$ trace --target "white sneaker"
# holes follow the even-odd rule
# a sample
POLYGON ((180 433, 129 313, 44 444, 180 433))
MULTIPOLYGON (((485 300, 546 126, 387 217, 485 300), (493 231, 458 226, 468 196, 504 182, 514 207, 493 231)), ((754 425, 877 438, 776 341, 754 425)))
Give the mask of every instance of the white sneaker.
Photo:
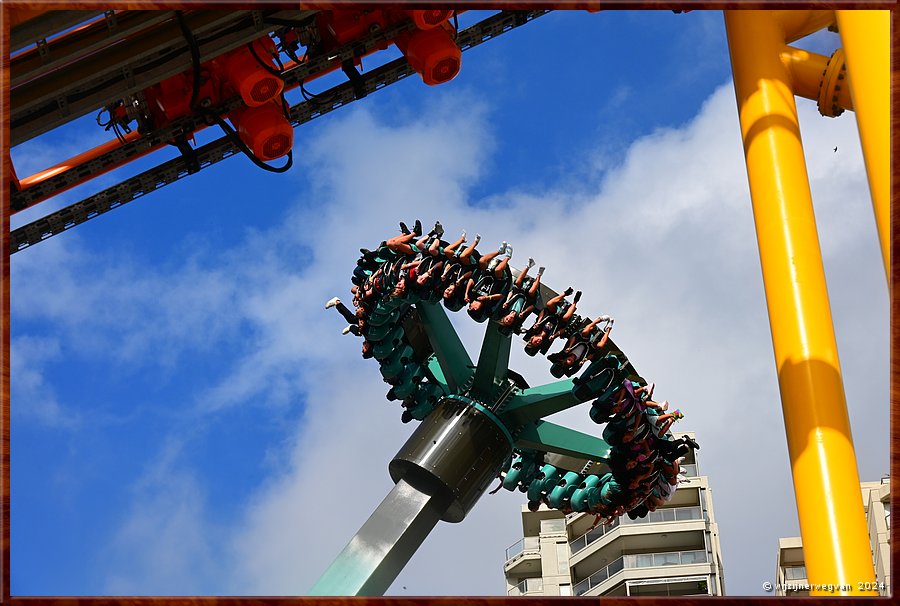
POLYGON ((325 309, 328 309, 335 306, 342 301, 337 297, 335 297, 331 299, 325 304, 325 309))
POLYGON ((351 325, 347 325, 342 331, 342 334, 345 335, 349 333, 350 333, 351 327, 351 325))

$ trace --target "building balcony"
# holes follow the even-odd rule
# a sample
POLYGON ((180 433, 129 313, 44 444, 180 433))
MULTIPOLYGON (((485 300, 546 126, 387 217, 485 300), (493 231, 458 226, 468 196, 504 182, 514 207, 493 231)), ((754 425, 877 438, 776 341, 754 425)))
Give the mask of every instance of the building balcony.
POLYGON ((530 536, 521 539, 506 549, 506 561, 504 565, 504 571, 507 576, 513 576, 534 573, 540 574, 541 568, 541 559, 539 537, 535 536, 530 536))
POLYGON ((632 520, 625 515, 615 519, 612 524, 598 527, 587 532, 570 542, 570 547, 572 556, 582 551, 589 545, 605 536, 620 526, 636 526, 674 522, 705 521, 704 511, 698 506, 660 509, 650 513, 644 518, 639 518, 632 520))
POLYGON ((656 575, 669 578, 677 577, 679 573, 690 575, 709 573, 709 557, 705 550, 682 551, 624 555, 603 567, 576 584, 573 589, 575 595, 584 595, 591 591, 594 596, 602 593, 603 589, 611 587, 621 580, 618 575, 626 575, 630 570, 640 569, 640 577, 645 578, 656 575), (658 568, 661 570, 655 571, 649 569, 658 568))
POLYGON ((543 594, 543 579, 539 577, 523 579, 522 581, 512 588, 508 590, 508 596, 515 596, 539 594, 543 594))
POLYGON ((780 586, 778 595, 797 596, 809 595, 807 573, 805 565, 792 565, 783 567, 783 581, 780 586))
POLYGON ((805 565, 797 565, 793 566, 786 566, 784 569, 784 577, 786 581, 790 581, 796 583, 800 582, 805 583, 807 579, 807 574, 805 565))

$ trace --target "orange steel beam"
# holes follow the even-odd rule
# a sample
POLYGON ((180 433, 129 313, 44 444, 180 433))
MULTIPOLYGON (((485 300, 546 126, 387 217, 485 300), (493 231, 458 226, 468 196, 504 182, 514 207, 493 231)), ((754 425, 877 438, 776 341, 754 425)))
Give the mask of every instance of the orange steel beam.
MULTIPOLYGON (((59 174, 82 165, 122 146, 121 142, 117 138, 107 142, 20 180, 21 186, 23 191, 59 174)), ((166 144, 159 144, 140 151, 126 159, 119 162, 113 163, 90 175, 75 181, 69 185, 56 191, 52 194, 39 198, 26 208, 31 208, 37 204, 103 174, 111 171, 159 149, 163 148, 166 144)), ((334 64, 326 69, 310 75, 307 81, 314 80, 340 69, 340 64, 334 64)), ((134 141, 140 137, 139 133, 133 131, 123 136, 126 142, 134 141)), ((25 209, 10 209, 10 214, 14 214, 25 209)), ((290 91, 299 85, 293 84, 285 89, 290 91)), ((285 67, 294 67, 293 62, 289 62, 285 67)))
MULTIPOLYGON (((66 170, 77 167, 117 148, 123 145, 117 138, 73 157, 46 169, 20 180, 20 187, 24 190, 55 176, 66 170)), ((139 132, 133 131, 123 136, 126 142, 134 141, 140 137, 139 132)), ((136 159, 162 146, 154 148, 149 148, 131 157, 129 161, 136 159)), ((84 179, 73 184, 57 193, 84 182, 89 179, 84 179)), ((96 176, 103 174, 114 167, 94 174, 96 176)))

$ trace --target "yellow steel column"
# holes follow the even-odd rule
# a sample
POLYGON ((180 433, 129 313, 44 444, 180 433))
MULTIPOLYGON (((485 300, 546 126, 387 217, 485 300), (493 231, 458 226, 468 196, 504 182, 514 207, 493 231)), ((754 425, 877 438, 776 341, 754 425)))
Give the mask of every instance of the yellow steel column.
POLYGON ((779 57, 786 38, 771 11, 724 11, 768 309, 809 583, 826 585, 825 589, 812 588, 812 594, 827 595, 830 583, 838 594, 860 594, 859 582, 874 582, 875 578, 828 297, 790 75, 779 57))
POLYGON ((837 10, 838 27, 845 53, 852 97, 864 156, 888 284, 890 288, 890 10, 837 10))

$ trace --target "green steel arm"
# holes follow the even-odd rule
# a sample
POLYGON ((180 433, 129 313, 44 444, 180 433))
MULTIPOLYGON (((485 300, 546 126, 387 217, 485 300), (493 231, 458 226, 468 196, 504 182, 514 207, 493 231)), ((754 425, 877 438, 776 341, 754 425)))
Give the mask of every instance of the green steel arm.
POLYGON ((473 395, 483 401, 489 401, 494 391, 495 386, 501 384, 507 377, 511 344, 511 336, 501 334, 498 329, 500 325, 493 321, 488 321, 474 377, 472 388, 473 395))
POLYGON ((453 392, 457 392, 471 375, 472 362, 442 307, 438 304, 420 302, 415 305, 421 319, 428 339, 442 370, 445 381, 453 392))
POLYGON ((603 439, 546 421, 539 420, 534 423, 526 425, 521 431, 516 441, 516 448, 521 448, 557 453, 563 455, 594 461, 608 460, 610 447, 603 439))
POLYGON ((567 409, 581 403, 572 393, 573 383, 571 379, 567 379, 549 384, 526 389, 511 397, 510 401, 503 409, 501 417, 510 426, 525 424, 567 409))
POLYGON ((441 367, 440 363, 437 357, 433 355, 427 360, 427 369, 438 384, 444 389, 445 393, 450 393, 449 385, 441 367))

